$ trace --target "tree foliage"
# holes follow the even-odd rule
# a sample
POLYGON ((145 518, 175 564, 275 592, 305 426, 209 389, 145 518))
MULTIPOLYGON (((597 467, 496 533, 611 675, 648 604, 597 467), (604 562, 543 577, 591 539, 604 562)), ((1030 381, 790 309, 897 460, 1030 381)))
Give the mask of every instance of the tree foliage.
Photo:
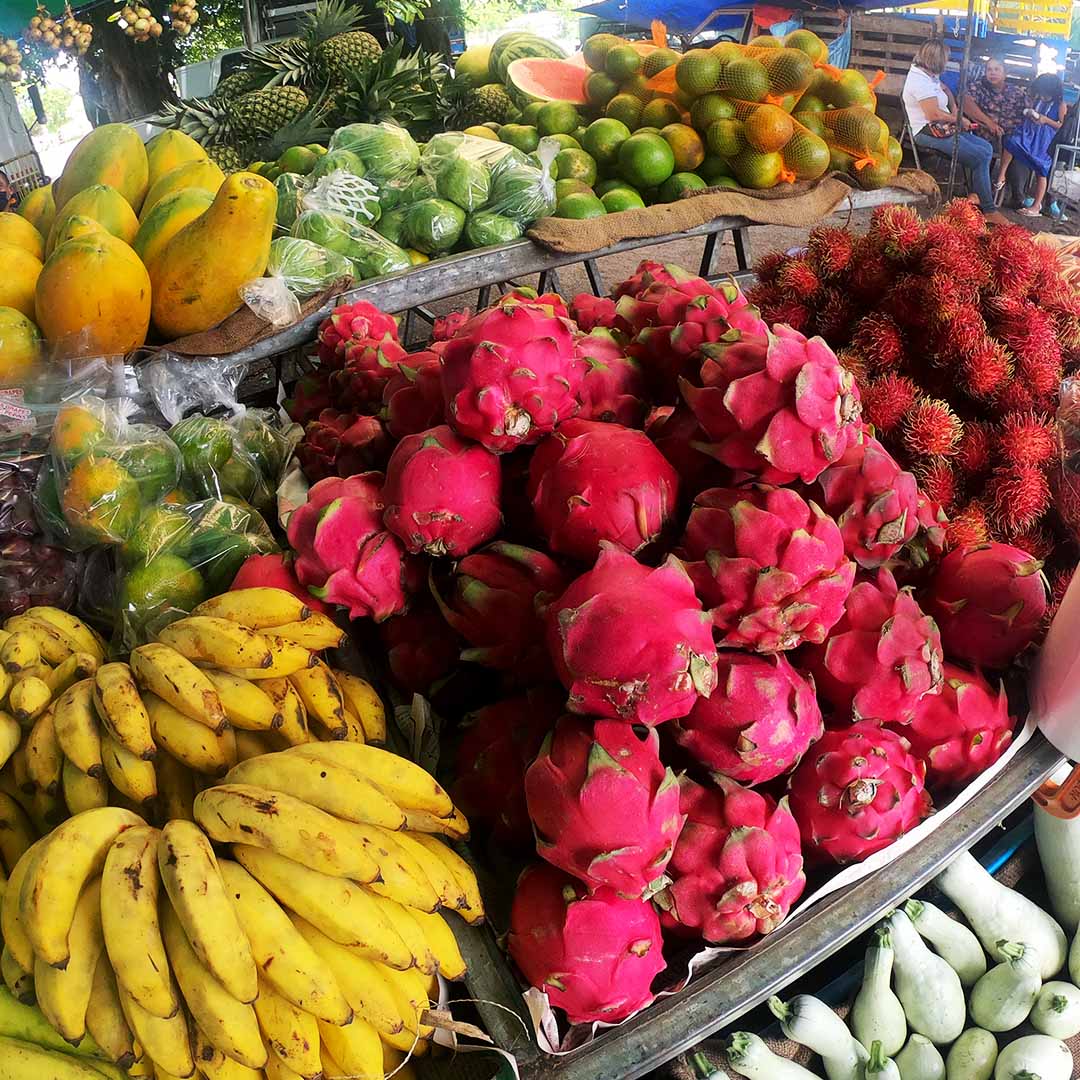
POLYGON ((177 39, 182 64, 190 64, 210 60, 223 51, 244 45, 241 0, 199 0, 199 20, 189 37, 177 39))

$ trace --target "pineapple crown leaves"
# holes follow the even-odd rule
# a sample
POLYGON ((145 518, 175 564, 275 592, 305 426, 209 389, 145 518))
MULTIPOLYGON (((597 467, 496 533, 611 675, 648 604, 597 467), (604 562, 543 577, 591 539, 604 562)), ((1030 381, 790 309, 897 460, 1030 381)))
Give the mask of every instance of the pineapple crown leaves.
POLYGON ((419 50, 411 54, 404 54, 404 40, 398 39, 369 67, 350 73, 349 81, 338 97, 337 112, 349 121, 379 122, 391 118, 403 126, 439 119, 444 84, 448 81, 447 70, 436 55, 419 50))
POLYGON ((256 144, 256 156, 262 160, 276 160, 280 155, 293 146, 327 142, 335 130, 322 122, 329 112, 329 104, 327 96, 323 94, 302 113, 277 131, 268 139, 256 144))

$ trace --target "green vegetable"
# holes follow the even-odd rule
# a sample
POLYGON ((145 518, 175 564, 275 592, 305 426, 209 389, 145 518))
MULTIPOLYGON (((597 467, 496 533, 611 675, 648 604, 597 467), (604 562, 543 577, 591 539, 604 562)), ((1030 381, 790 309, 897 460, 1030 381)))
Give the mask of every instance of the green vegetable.
POLYGON ((927 901, 910 900, 904 904, 904 909, 918 931, 950 965, 957 972, 964 987, 969 989, 985 974, 987 967, 986 956, 977 937, 965 926, 927 901))
POLYGON ((773 1053, 759 1036, 748 1032, 734 1032, 725 1048, 730 1067, 739 1074, 751 1080, 818 1080, 813 1073, 796 1063, 773 1053))
POLYGON ((1041 977, 1036 952, 1032 947, 1019 942, 999 941, 996 947, 997 954, 1002 957, 1002 961, 986 973, 975 985, 970 994, 969 1008, 972 1019, 980 1026, 994 1032, 1010 1031, 1021 1024, 1030 1013, 1041 986, 1041 977))
POLYGON ((906 914, 898 909, 886 922, 894 949, 894 981, 896 993, 903 1006, 909 1027, 940 1045, 952 1042, 963 1030, 966 1017, 966 1005, 963 988, 956 973, 946 961, 928 949, 906 914))
POLYGON ((902 1080, 946 1080, 946 1068, 944 1058, 931 1041, 918 1034, 913 1034, 900 1052, 894 1058, 902 1080))
POLYGON ((810 1048, 822 1058, 829 1080, 863 1080, 863 1070, 868 1058, 867 1051, 850 1032, 842 1019, 824 1002, 810 995, 798 995, 785 1004, 777 997, 770 998, 768 1006, 780 1022, 782 1030, 788 1038, 810 1048))
POLYGON ((1034 1035, 1020 1038, 1006 1046, 1001 1052, 996 1063, 994 1075, 995 1080, 1073 1080, 1073 1058, 1068 1046, 1060 1040, 1043 1035, 1034 1035))
POLYGON ((405 220, 406 234, 410 246, 429 255, 441 254, 451 250, 457 243, 465 226, 465 212, 455 204, 443 199, 425 199, 410 206, 405 220))
POLYGON ((886 1054, 894 1055, 903 1047, 907 1034, 907 1024, 902 1005, 890 986, 894 955, 888 927, 881 926, 875 929, 875 940, 866 950, 862 983, 854 1001, 849 1018, 853 1033, 866 1049, 875 1041, 880 1041, 886 1054))
POLYGON ((874 1042, 870 1049, 870 1058, 865 1069, 865 1080, 903 1080, 897 1064, 884 1053, 880 1042, 874 1042))
POLYGON ((233 430, 222 420, 196 415, 180 421, 169 430, 168 434, 179 448, 183 462, 183 477, 185 486, 201 497, 209 497, 217 492, 216 475, 234 453, 233 430))
POLYGON ((983 1029, 973 1027, 964 1031, 951 1048, 946 1059, 946 1072, 947 1080, 990 1080, 998 1054, 997 1041, 993 1034, 983 1029))
POLYGON ((487 211, 480 211, 468 216, 465 227, 465 235, 470 246, 476 248, 509 243, 522 237, 523 230, 521 225, 510 218, 487 211))
POLYGON ((1080 1032, 1080 990, 1070 983, 1059 981, 1051 981, 1042 986, 1028 1019, 1032 1026, 1040 1033, 1064 1040, 1071 1038, 1080 1032))

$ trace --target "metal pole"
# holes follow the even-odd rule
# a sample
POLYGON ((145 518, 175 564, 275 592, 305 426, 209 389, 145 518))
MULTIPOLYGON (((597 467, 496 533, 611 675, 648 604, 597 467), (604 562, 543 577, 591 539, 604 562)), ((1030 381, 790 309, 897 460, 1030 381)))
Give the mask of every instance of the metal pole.
POLYGON ((972 39, 974 34, 975 0, 968 0, 967 21, 966 20, 964 45, 957 99, 957 107, 958 115, 954 135, 947 190, 947 199, 953 199, 956 168, 959 154, 959 144, 963 114, 963 101, 966 93, 968 69, 972 39))

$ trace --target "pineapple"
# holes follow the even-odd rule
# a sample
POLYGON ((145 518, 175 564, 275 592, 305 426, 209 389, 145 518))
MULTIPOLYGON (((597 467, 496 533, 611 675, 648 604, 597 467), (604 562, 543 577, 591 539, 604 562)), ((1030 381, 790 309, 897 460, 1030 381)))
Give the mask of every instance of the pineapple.
POLYGON ((247 155, 231 145, 211 145, 206 147, 207 155, 224 173, 228 174, 242 170, 246 167, 247 155))
POLYGON ((280 86, 249 92, 227 104, 232 126, 256 137, 267 137, 294 120, 309 107, 309 99, 302 89, 295 86, 280 86))
POLYGON ((257 89, 261 89, 266 83, 266 71, 242 69, 234 72, 220 80, 214 92, 213 97, 224 100, 230 100, 257 89))
POLYGON ((212 145, 231 145, 235 141, 232 111, 230 102, 208 98, 184 100, 178 105, 166 104, 164 113, 155 119, 163 126, 179 129, 204 147, 212 145))

